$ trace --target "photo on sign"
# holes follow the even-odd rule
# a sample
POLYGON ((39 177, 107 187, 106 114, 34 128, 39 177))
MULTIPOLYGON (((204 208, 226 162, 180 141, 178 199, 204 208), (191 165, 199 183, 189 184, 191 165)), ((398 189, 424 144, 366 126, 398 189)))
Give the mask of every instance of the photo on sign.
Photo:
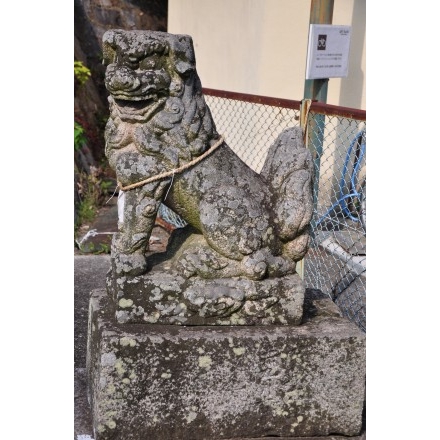
POLYGON ((317 50, 324 50, 326 49, 326 45, 327 35, 320 34, 318 38, 318 43, 317 50))

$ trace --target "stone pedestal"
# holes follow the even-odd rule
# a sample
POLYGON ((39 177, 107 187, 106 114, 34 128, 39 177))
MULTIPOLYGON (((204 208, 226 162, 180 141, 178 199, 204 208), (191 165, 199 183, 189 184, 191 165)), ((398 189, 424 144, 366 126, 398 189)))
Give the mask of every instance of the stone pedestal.
MULTIPOLYGON (((283 276, 253 280, 239 273, 231 273, 242 263, 236 261, 225 264, 229 268, 222 271, 223 276, 206 278, 196 275, 188 276, 181 265, 190 263, 181 256, 188 250, 193 264, 206 265, 209 251, 206 247, 206 242, 201 234, 195 233, 190 226, 173 232, 165 252, 148 254, 146 258, 142 255, 120 255, 113 248, 111 270, 106 278, 107 290, 115 305, 115 313, 116 321, 121 324, 170 324, 190 326, 197 325, 205 326, 220 325, 224 326, 235 325, 299 325, 302 319, 305 285, 296 271, 283 276), (150 268, 147 272, 138 275, 126 274, 137 264, 150 268)), ((215 263, 222 266, 220 259, 215 263)))
POLYGON ((113 439, 124 440, 212 440, 238 438, 247 439, 273 436, 291 438, 335 435, 356 436, 360 434, 365 390, 365 335, 353 324, 344 318, 331 300, 316 291, 306 289, 303 324, 296 326, 277 325, 261 326, 205 326, 183 327, 174 325, 120 324, 115 319, 115 309, 104 288, 92 291, 90 304, 88 354, 89 396, 93 414, 95 440, 113 439))

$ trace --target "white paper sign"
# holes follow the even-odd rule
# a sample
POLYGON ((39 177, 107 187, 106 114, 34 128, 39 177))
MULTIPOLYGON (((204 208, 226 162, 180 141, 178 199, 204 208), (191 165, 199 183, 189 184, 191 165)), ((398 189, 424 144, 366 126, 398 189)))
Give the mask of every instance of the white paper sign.
POLYGON ((351 26, 337 25, 310 24, 309 33, 308 48, 306 70, 306 79, 317 79, 341 77, 347 77, 348 73, 348 63, 351 32, 351 26))

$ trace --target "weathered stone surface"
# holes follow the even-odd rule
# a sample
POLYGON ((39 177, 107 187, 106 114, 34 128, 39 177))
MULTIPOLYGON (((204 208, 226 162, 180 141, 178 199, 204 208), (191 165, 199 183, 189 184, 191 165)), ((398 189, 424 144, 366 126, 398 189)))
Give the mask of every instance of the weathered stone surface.
MULTIPOLYGON (((180 295, 179 304, 185 304, 184 298, 196 285, 205 290, 209 301, 214 297, 225 311, 241 306, 241 314, 245 309, 242 299, 253 299, 252 309, 269 310, 268 299, 277 291, 278 297, 270 301, 279 305, 287 298, 301 299, 301 293, 292 294, 291 282, 285 285, 286 277, 295 277, 295 265, 306 253, 309 243, 309 224, 312 214, 312 187, 313 163, 310 151, 304 147, 302 128, 293 127, 283 131, 269 149, 266 162, 259 175, 246 165, 221 138, 202 94, 201 83, 196 71, 193 43, 189 35, 174 35, 162 32, 110 30, 103 35, 103 55, 106 66, 105 83, 109 92, 110 116, 106 128, 106 154, 120 185, 120 204, 119 231, 114 237, 112 248, 112 281, 108 286, 110 295, 119 303, 127 294, 132 295, 133 283, 145 297, 140 307, 145 310, 144 304, 159 284, 165 284, 170 277, 178 281, 180 292, 172 290, 173 302, 180 295), (150 235, 161 202, 172 209, 194 229, 195 233, 187 237, 168 264, 164 264, 153 273, 146 254, 150 235), (238 280, 247 279, 249 288, 230 291, 230 286, 238 280), (287 287, 285 297, 279 292, 287 287)), ((289 316, 289 307, 268 312, 272 315, 285 316, 284 324, 292 324, 299 319, 289 316)), ((156 308, 157 319, 152 320, 148 312, 146 322, 171 323, 168 316, 156 308)), ((118 315, 119 322, 134 322, 123 310, 118 315)), ((252 321, 266 319, 267 314, 254 313, 252 321)), ((207 316, 204 300, 199 318, 207 316)), ((210 321, 201 322, 198 318, 194 324, 218 324, 210 321)), ((283 323, 280 317, 265 323, 283 323)), ((144 312, 139 309, 135 312, 141 317, 144 312)))
POLYGON ((184 273, 175 269, 181 264, 180 255, 186 251, 188 241, 194 250, 197 243, 198 249, 202 253, 204 238, 199 234, 193 234, 190 227, 188 234, 183 230, 178 230, 174 233, 185 239, 177 244, 172 240, 166 252, 150 254, 146 260, 150 269, 147 275, 129 276, 124 272, 125 260, 119 256, 112 259, 112 269, 107 276, 107 289, 112 295, 115 306, 116 320, 120 323, 150 323, 193 325, 260 325, 282 324, 297 325, 301 322, 305 287, 299 275, 295 273, 281 277, 254 280, 241 276, 231 276, 227 271, 223 277, 208 279, 198 276, 186 277, 184 273))
POLYGON ((89 387, 94 419, 95 440, 113 439, 134 440, 148 439, 163 440, 210 440, 240 438, 246 439, 272 436, 297 437, 337 435, 355 436, 360 434, 365 387, 365 336, 354 324, 342 317, 338 309, 329 299, 315 291, 306 291, 304 322, 298 326, 264 326, 242 327, 238 326, 186 327, 155 325, 119 324, 115 322, 113 303, 103 289, 93 290, 90 305, 88 360, 89 387))

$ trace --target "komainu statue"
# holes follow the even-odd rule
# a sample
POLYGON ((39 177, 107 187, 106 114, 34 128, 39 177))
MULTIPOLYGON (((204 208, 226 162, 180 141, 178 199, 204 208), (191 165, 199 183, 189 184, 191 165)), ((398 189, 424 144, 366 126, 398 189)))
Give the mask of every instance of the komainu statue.
POLYGON ((309 246, 309 224, 312 214, 312 186, 313 164, 310 152, 304 147, 302 129, 298 127, 286 129, 269 149, 265 163, 260 173, 255 172, 236 155, 217 131, 210 111, 203 97, 201 83, 197 74, 192 38, 186 35, 174 35, 162 32, 109 30, 103 36, 104 62, 107 66, 104 82, 109 93, 110 115, 106 128, 106 155, 117 176, 119 188, 119 232, 115 235, 112 246, 112 267, 108 276, 107 287, 115 302, 116 316, 119 323, 151 323, 197 325, 212 325, 299 324, 301 320, 304 285, 295 270, 296 262, 303 258, 309 246), (149 239, 161 202, 189 223, 185 228, 176 230, 165 253, 147 256, 149 239))

